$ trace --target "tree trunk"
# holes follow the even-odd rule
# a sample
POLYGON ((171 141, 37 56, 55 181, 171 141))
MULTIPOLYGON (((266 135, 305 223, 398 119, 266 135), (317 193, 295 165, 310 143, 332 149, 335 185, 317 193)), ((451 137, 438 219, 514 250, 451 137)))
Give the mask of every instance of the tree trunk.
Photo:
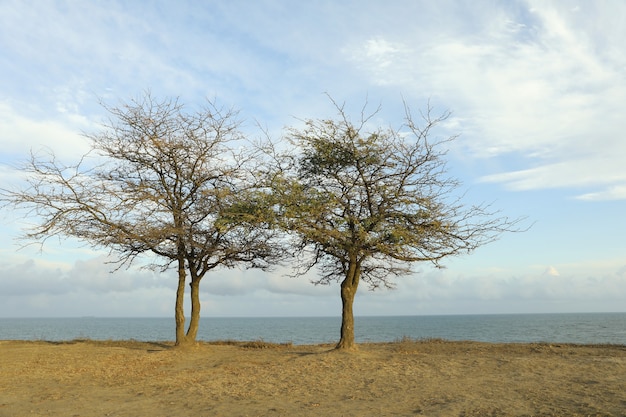
POLYGON ((184 301, 186 274, 184 260, 179 259, 178 264, 178 285, 176 295, 175 313, 176 333, 176 347, 186 343, 185 328, 184 301))
POLYGON ((360 277, 360 265, 356 260, 350 262, 350 266, 345 278, 341 284, 342 316, 342 321, 340 335, 340 340, 336 346, 336 349, 345 350, 356 350, 356 345, 354 339, 354 326, 353 303, 358 286, 360 277))
POLYGON ((191 317, 189 327, 187 331, 186 338, 186 343, 195 343, 199 326, 200 312, 201 307, 199 297, 199 290, 200 278, 193 276, 190 284, 191 288, 191 317))

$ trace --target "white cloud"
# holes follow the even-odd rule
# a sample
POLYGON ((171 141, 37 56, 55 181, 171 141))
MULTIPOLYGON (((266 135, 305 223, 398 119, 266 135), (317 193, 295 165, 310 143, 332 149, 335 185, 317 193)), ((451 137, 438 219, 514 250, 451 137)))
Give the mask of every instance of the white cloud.
POLYGON ((202 291, 212 295, 225 296, 238 296, 268 292, 274 294, 279 294, 316 297, 321 296, 327 296, 330 292, 335 293, 331 286, 322 285, 317 286, 310 283, 315 277, 315 270, 311 271, 306 276, 296 277, 288 276, 294 272, 285 267, 278 267, 270 272, 252 269, 221 269, 209 272, 202 281, 202 291))
POLYGON ((64 294, 70 291, 68 283, 63 280, 63 271, 58 268, 41 268, 33 259, 20 264, 10 265, 5 264, 0 272, 0 293, 4 296, 31 296, 39 294, 64 294))
MULTIPOLYGON (((457 270, 440 270, 426 269, 419 273, 397 279, 397 289, 371 292, 362 287, 355 302, 355 310, 358 315, 398 314, 402 315, 425 314, 510 313, 566 311, 574 305, 578 306, 578 311, 618 311, 626 293, 626 267, 623 263, 610 269, 594 268, 599 272, 593 275, 587 273, 591 266, 571 265, 530 268, 517 272, 495 269, 481 273, 466 274, 457 270)), ((175 273, 154 275, 148 271, 135 270, 119 271, 110 275, 110 265, 105 264, 106 258, 98 257, 61 267, 32 261, 3 268, 0 283, 0 316, 93 315, 116 316, 123 315, 160 316, 172 314, 176 282, 175 273)), ((338 315, 340 311, 339 285, 314 286, 304 277, 293 279, 278 273, 265 273, 258 271, 221 270, 207 275, 201 285, 201 298, 204 316, 307 315, 338 315)))
POLYGON ((592 201, 619 200, 626 200, 626 185, 616 185, 614 186, 609 186, 602 191, 583 194, 576 197, 581 200, 592 201))
POLYGON ((4 158, 13 157, 24 160, 28 158, 28 154, 31 150, 35 152, 45 147, 54 151, 56 155, 62 158, 74 158, 83 154, 89 150, 89 142, 81 134, 81 129, 89 126, 81 119, 75 124, 70 124, 55 120, 31 119, 17 112, 7 101, 0 103, 0 138, 2 138, 2 147, 1 152, 4 158))
MULTIPOLYGON (((608 271, 591 276, 585 273, 562 273, 553 265, 541 271, 525 270, 516 274, 511 272, 485 275, 465 275, 452 271, 438 271, 409 279, 403 279, 398 287, 403 293, 400 298, 417 297, 413 294, 419 294, 421 302, 446 304, 446 300, 470 300, 478 309, 482 301, 488 301, 493 305, 498 305, 501 312, 512 312, 507 307, 508 303, 526 300, 530 303, 542 300, 547 309, 557 309, 560 302, 576 300, 581 306, 593 306, 601 311, 603 299, 608 303, 605 307, 619 311, 620 302, 626 295, 626 276, 619 270, 608 271), (445 281, 441 279, 440 275, 448 276, 445 281)), ((528 312, 533 310, 523 310, 528 312)))
MULTIPOLYGON (((513 10, 495 10, 480 17, 484 28, 470 35, 460 36, 452 29, 442 28, 424 42, 396 41, 380 36, 362 41, 361 46, 352 50, 352 60, 369 75, 372 82, 408 87, 415 96, 431 96, 451 107, 464 123, 460 142, 474 158, 493 158, 509 155, 521 156, 535 166, 518 171, 510 170, 484 176, 486 181, 503 183, 512 190, 524 190, 543 188, 592 186, 599 191, 580 198, 606 197, 621 198, 622 193, 614 191, 626 184, 626 166, 623 162, 626 146, 623 134, 626 129, 626 120, 621 115, 626 92, 626 31, 618 19, 607 16, 619 11, 601 7, 573 12, 544 2, 535 4, 525 15, 513 10)), ((413 29, 406 36, 418 38, 420 34, 413 29)))
POLYGON ((412 53, 411 49, 400 42, 394 42, 381 38, 367 39, 363 46, 355 51, 351 51, 351 48, 344 49, 358 65, 370 73, 374 83, 381 85, 389 85, 402 83, 405 77, 410 76, 410 73, 406 74, 404 72, 408 70, 406 60, 406 56, 412 53))
POLYGON ((77 260, 73 263, 61 262, 48 262, 44 260, 29 260, 17 263, 5 264, 0 272, 0 293, 6 296, 10 295, 23 296, 38 294, 49 294, 58 295, 79 292, 87 292, 101 294, 131 292, 146 288, 175 287, 175 282, 171 283, 165 274, 155 274, 150 271, 134 269, 122 269, 113 273, 115 267, 108 256, 102 255, 84 260, 77 260))
POLYGON ((622 155, 620 149, 615 149, 612 154, 608 149, 606 155, 596 156, 592 155, 584 159, 572 158, 562 162, 547 164, 533 168, 483 176, 480 181, 504 183, 507 188, 515 191, 538 189, 563 188, 606 187, 605 191, 583 194, 579 198, 588 200, 611 196, 615 199, 621 197, 624 186, 614 186, 615 183, 626 183, 626 172, 622 155))
POLYGON ((550 276, 552 277, 556 277, 560 276, 560 274, 558 270, 554 267, 552 266, 548 266, 550 267, 547 267, 544 273, 544 275, 550 276))

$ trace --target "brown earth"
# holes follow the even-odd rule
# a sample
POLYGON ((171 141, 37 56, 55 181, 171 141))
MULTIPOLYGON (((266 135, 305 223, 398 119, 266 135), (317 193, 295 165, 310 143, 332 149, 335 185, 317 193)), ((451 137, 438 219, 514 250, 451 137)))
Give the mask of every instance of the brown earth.
POLYGON ((261 342, 239 343, 201 343, 192 348, 178 349, 168 343, 72 341, 68 342, 48 342, 0 341, 0 417, 45 416, 93 417, 98 416, 195 416, 570 416, 626 416, 626 346, 610 345, 491 344, 434 340, 418 341, 404 340, 392 343, 361 344, 357 352, 333 352, 330 345, 302 346, 274 345, 261 342))

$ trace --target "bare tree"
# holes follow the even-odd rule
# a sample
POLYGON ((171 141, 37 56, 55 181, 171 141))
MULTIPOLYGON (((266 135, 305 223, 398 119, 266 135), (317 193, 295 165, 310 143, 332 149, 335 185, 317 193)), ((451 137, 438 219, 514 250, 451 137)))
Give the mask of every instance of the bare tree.
POLYGON ((92 144, 92 150, 75 165, 62 165, 50 151, 44 158, 33 154, 23 170, 27 175, 27 187, 17 190, 2 190, 2 199, 17 208, 26 209, 29 216, 34 215, 41 221, 24 235, 28 240, 43 242, 51 236, 71 237, 87 242, 95 247, 108 248, 116 257, 118 267, 131 265, 141 254, 153 253, 149 266, 164 271, 174 266, 178 272, 175 312, 177 346, 196 341, 200 313, 199 286, 206 273, 219 267, 229 268, 241 264, 264 268, 276 253, 270 231, 253 218, 254 214, 245 197, 253 194, 254 184, 245 167, 251 156, 234 151, 242 138, 237 112, 221 108, 210 102, 199 111, 190 113, 176 99, 157 101, 148 93, 141 98, 115 107, 105 106, 111 116, 99 133, 86 135, 92 144), (190 277, 191 315, 189 326, 185 333, 184 295, 187 278, 190 277))
POLYGON ((380 109, 368 115, 364 106, 357 124, 351 122, 343 108, 334 102, 339 118, 326 120, 306 120, 304 129, 289 129, 287 138, 295 151, 274 157, 275 168, 270 177, 276 196, 279 225, 297 238, 299 275, 317 266, 320 275, 314 284, 328 284, 334 281, 341 281, 342 321, 338 349, 355 349, 354 336, 353 301, 361 280, 372 289, 395 286, 391 278, 409 274, 414 263, 426 261, 439 268, 444 257, 469 253, 478 247, 494 240, 503 232, 514 230, 519 221, 500 216, 486 205, 463 205, 460 197, 454 197, 460 182, 447 176, 444 145, 456 138, 430 138, 433 129, 447 118, 448 114, 433 118, 430 107, 422 117, 423 126, 418 126, 405 105, 405 123, 398 129, 386 128, 366 129, 380 109))

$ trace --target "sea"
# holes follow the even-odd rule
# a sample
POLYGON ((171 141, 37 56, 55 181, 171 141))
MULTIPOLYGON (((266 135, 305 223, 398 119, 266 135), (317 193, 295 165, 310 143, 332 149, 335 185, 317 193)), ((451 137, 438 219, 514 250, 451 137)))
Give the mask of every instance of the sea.
MULTIPOLYGON (((407 338, 418 340, 435 339, 476 341, 498 343, 530 343, 535 342, 589 344, 609 344, 626 345, 626 313, 569 313, 563 314, 452 315, 426 316, 369 316, 355 317, 355 338, 357 343, 398 341, 407 338)), ((111 318, 83 317, 79 318, 0 318, 0 340, 26 340, 63 341, 79 339, 108 340, 173 341, 175 337, 174 318, 111 318)), ((236 341, 262 341, 274 343, 311 344, 332 343, 338 341, 341 321, 340 317, 235 317, 229 318, 201 317, 198 340, 207 341, 229 340, 236 341)))

